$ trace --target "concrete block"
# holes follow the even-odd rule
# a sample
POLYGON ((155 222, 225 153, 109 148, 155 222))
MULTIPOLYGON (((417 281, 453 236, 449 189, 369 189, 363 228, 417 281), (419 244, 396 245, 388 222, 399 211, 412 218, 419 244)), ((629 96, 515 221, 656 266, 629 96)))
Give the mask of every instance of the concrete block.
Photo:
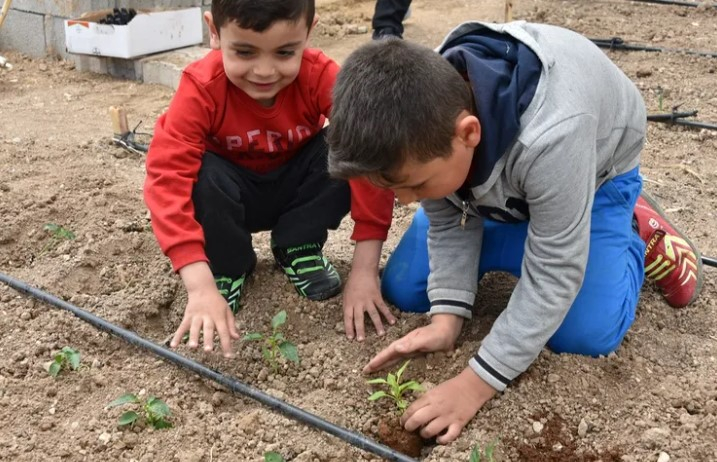
POLYGON ((69 55, 66 50, 65 45, 65 40, 64 21, 66 19, 48 15, 45 18, 45 29, 46 51, 48 56, 56 57, 64 59, 68 58, 69 55))
POLYGON ((0 33, 0 48, 15 50, 26 54, 33 57, 46 57, 45 23, 44 16, 40 14, 30 13, 11 9, 6 18, 0 33))
POLYGON ((182 71, 188 65, 206 55, 211 49, 196 46, 176 50, 147 57, 140 60, 142 71, 142 80, 146 83, 151 83, 163 85, 176 90, 178 86, 182 71))
POLYGON ((103 9, 112 8, 117 0, 13 0, 12 8, 22 11, 40 13, 66 18, 71 18, 76 17, 85 12, 103 9))
POLYGON ((130 60, 115 58, 111 58, 88 55, 76 55, 70 54, 69 57, 75 64, 76 69, 80 71, 111 75, 115 77, 131 80, 142 80, 142 67, 138 60, 130 60))
POLYGON ((115 7, 123 8, 148 9, 154 9, 169 8, 176 9, 181 8, 202 6, 202 0, 114 0, 115 7))

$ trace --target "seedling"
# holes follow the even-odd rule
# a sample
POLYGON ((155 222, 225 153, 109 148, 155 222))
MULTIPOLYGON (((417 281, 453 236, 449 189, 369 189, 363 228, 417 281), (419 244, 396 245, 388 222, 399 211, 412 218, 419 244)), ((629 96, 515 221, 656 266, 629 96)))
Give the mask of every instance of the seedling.
POLYGON ((287 317, 286 311, 282 310, 273 317, 271 323, 272 329, 272 333, 269 335, 258 333, 252 333, 246 334, 243 338, 244 341, 263 341, 262 350, 263 359, 272 367, 275 372, 278 370, 278 359, 281 355, 288 360, 298 364, 299 360, 297 347, 292 343, 286 340, 284 336, 279 330, 281 326, 285 324, 287 317))
POLYGON ((50 234, 50 239, 41 250, 40 255, 41 255, 52 249, 58 245, 61 241, 66 240, 74 240, 76 237, 74 233, 70 230, 60 225, 52 223, 48 223, 42 228, 50 234))
POLYGON ((143 403, 136 394, 126 393, 108 404, 107 409, 131 403, 132 404, 140 405, 137 411, 133 410, 125 412, 118 418, 118 426, 133 426, 139 419, 142 413, 146 423, 156 429, 172 428, 172 424, 167 420, 171 413, 169 408, 165 402, 155 397, 150 396, 143 403))
POLYGON ((267 452, 265 453, 264 454, 264 462, 285 462, 285 460, 281 454, 274 452, 267 452))
POLYGON ((485 449, 481 450, 480 446, 477 442, 472 450, 469 461, 472 462, 495 462, 493 454, 497 444, 497 440, 493 442, 486 445, 485 449))
POLYGON ((404 394, 409 391, 424 391, 423 387, 417 382, 413 380, 403 383, 401 381, 403 373, 411 360, 407 360, 396 373, 389 373, 386 378, 378 378, 367 381, 368 384, 378 384, 385 385, 389 392, 382 390, 376 392, 369 396, 368 401, 374 401, 386 397, 392 399, 400 413, 404 412, 408 405, 408 401, 405 399, 404 394))
POLYGON ((69 368, 72 370, 78 370, 80 366, 80 353, 72 348, 66 346, 58 353, 54 355, 53 361, 50 364, 48 370, 49 374, 53 377, 57 377, 61 370, 69 368))

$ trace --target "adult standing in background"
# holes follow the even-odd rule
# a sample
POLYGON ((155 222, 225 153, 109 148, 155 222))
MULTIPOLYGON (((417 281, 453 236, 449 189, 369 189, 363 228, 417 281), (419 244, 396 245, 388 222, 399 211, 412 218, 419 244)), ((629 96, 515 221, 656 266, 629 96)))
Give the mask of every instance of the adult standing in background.
POLYGON ((410 11, 411 0, 377 0, 376 2, 374 15, 372 19, 373 39, 378 39, 388 37, 396 37, 401 38, 404 30, 402 22, 410 16, 410 11))

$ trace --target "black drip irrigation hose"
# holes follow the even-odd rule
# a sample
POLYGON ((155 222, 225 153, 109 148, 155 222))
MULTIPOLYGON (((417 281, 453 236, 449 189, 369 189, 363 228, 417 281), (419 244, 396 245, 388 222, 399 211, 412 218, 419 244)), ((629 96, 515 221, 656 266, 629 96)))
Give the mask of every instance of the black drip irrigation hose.
POLYGON ((232 391, 248 397, 299 422, 314 427, 339 438, 356 447, 384 458, 389 461, 408 462, 417 462, 416 460, 390 448, 380 444, 360 434, 336 425, 304 410, 264 393, 259 390, 207 367, 199 363, 143 338, 135 333, 110 323, 103 319, 79 308, 52 295, 0 272, 0 281, 20 292, 40 300, 50 305, 70 312, 82 320, 101 330, 116 336, 133 345, 149 351, 166 361, 193 372, 203 377, 214 381, 226 387, 232 391))
POLYGON ((695 2, 676 0, 630 0, 632 1, 646 3, 650 3, 666 5, 672 5, 688 7, 692 7, 696 8, 704 5, 706 7, 717 7, 717 4, 709 3, 695 2))
POLYGON ((601 48, 606 48, 612 50, 639 51, 656 52, 665 52, 680 53, 684 54, 717 58, 717 52, 686 49, 682 49, 661 47, 649 46, 638 44, 632 44, 625 42, 621 37, 613 37, 608 39, 590 38, 591 41, 601 48))
POLYGON ((680 125, 696 128, 715 130, 717 130, 717 125, 707 123, 699 121, 683 120, 687 117, 693 117, 697 115, 697 111, 680 112, 676 112, 657 114, 651 114, 647 115, 647 120, 649 121, 680 125))

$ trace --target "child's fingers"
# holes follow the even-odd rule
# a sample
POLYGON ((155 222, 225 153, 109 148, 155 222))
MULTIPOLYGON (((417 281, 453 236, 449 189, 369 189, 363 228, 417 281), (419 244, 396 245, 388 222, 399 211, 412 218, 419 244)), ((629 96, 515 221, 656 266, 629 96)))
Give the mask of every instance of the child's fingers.
POLYGON ((187 346, 191 348, 196 348, 199 344, 199 338, 203 323, 202 317, 198 316, 194 316, 191 321, 189 341, 187 342, 187 346))
POLYGON ((371 319, 374 325, 377 332, 380 336, 385 334, 385 330, 382 321, 381 316, 374 306, 370 306, 366 311, 371 319))
POLYGON ((386 319, 387 321, 390 325, 394 325, 397 321, 397 320, 393 315, 387 306, 383 301, 384 300, 380 300, 376 302, 376 304, 377 305, 380 311, 386 319))
POLYGON ((228 327, 229 335, 234 339, 239 339, 240 335, 238 332, 236 325, 236 321, 234 316, 230 309, 226 309, 226 322, 228 327))
POLYGON ((452 442, 457 439, 463 429, 463 425, 457 423, 453 423, 448 426, 448 429, 445 434, 440 436, 435 440, 440 444, 447 444, 452 442))
POLYGON ((170 348, 176 348, 180 343, 184 335, 189 329, 190 325, 189 320, 184 319, 172 338, 170 344, 170 348))
POLYGON ((228 358, 232 356, 231 348, 232 344, 229 329, 226 322, 218 322, 216 325, 216 329, 218 334, 220 343, 224 356, 224 357, 228 358))
POLYGON ((350 341, 355 337, 354 324, 354 314, 353 307, 346 304, 344 306, 344 327, 346 336, 350 341))
POLYGON ((354 314, 353 325, 355 329, 356 340, 360 342, 365 339, 365 325, 364 312, 361 307, 356 307, 354 310, 354 314))
POLYGON ((204 351, 209 352, 213 351, 214 343, 214 334, 215 326, 214 321, 208 317, 204 319, 203 328, 203 335, 204 351))

